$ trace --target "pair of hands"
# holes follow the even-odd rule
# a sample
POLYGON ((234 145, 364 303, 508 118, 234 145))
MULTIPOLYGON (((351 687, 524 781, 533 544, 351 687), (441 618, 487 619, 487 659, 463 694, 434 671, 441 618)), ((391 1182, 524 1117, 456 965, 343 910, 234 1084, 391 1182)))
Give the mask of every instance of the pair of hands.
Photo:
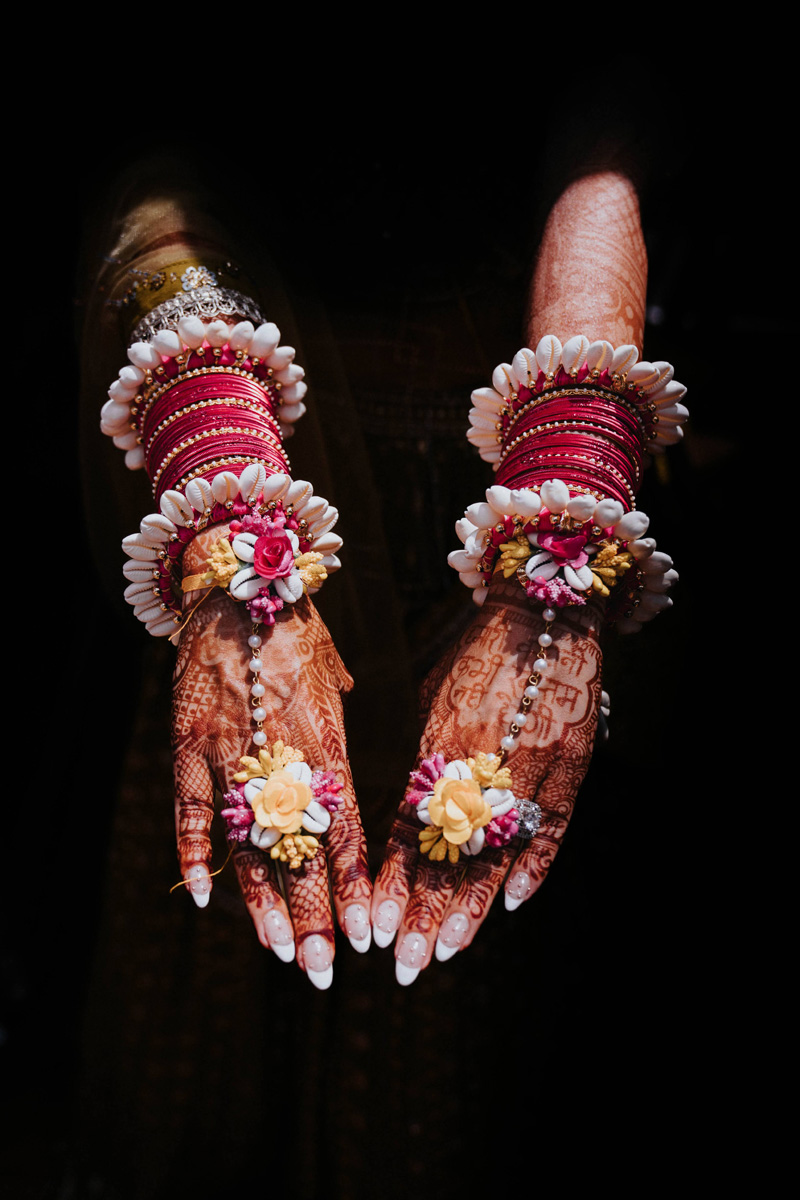
MULTIPOLYGON (((263 635, 265 729, 270 746, 277 738, 303 751, 312 768, 333 771, 344 782, 343 801, 315 857, 295 871, 285 869, 248 841, 233 852, 240 887, 261 943, 287 962, 295 958, 317 988, 331 985, 335 949, 333 916, 358 952, 369 949, 372 931, 379 947, 396 939, 397 980, 408 985, 435 955, 442 962, 470 944, 503 884, 507 909, 515 909, 541 885, 563 837, 594 743, 600 697, 599 613, 593 607, 571 610, 550 628, 553 638, 542 693, 508 760, 516 796, 536 798, 544 817, 533 841, 492 848, 455 863, 432 863, 418 852, 420 824, 411 805, 401 802, 374 890, 368 872, 365 841, 348 762, 341 697, 353 684, 313 603, 306 597, 277 615, 276 624, 263 635)), ((199 906, 206 905, 212 888, 210 835, 215 790, 228 791, 242 755, 253 753, 247 639, 252 626, 246 610, 218 590, 202 603, 181 635, 175 672, 172 731, 176 789, 176 825, 181 873, 199 906)), ((496 750, 519 706, 545 624, 517 584, 497 578, 475 620, 424 682, 421 699, 426 717, 418 759, 441 752, 447 760, 496 750)), ((186 550, 186 574, 200 569, 218 529, 200 534, 186 550)), ((397 780, 398 794, 405 792, 405 778, 397 780)))

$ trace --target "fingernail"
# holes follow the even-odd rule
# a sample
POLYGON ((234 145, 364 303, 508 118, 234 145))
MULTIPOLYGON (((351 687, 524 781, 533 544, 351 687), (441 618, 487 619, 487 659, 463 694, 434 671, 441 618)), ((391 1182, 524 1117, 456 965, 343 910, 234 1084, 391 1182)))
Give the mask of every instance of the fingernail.
POLYGON ((407 986, 415 980, 419 972, 426 953, 427 945, 426 939, 418 933, 407 933, 399 944, 396 961, 396 978, 401 985, 407 986))
POLYGON ((362 904, 352 904, 344 911, 344 928, 350 942, 354 949, 360 953, 368 951, 371 939, 371 934, 367 909, 362 904))
POLYGON ((187 871, 184 878, 189 884, 189 890, 196 905, 200 908, 205 908, 209 902, 211 886, 208 868, 203 864, 197 864, 187 871))
POLYGON ((524 872, 517 872, 506 887, 505 894, 505 908, 509 911, 515 911, 532 892, 532 882, 529 876, 524 872))
POLYGON ((267 913, 264 919, 264 929, 271 949, 282 962, 291 962, 295 957, 295 946, 291 925, 280 911, 273 909, 267 913))
POLYGON ((331 948, 327 940, 319 935, 310 935, 303 943, 303 960, 307 974, 314 986, 321 990, 325 990, 331 985, 333 973, 331 948))
POLYGON ((469 925, 469 919, 462 913, 453 913, 445 921, 440 931, 435 948, 435 954, 438 961, 444 962, 451 958, 460 948, 465 938, 469 925))
POLYGON ((373 927, 373 933, 376 945, 382 948, 387 947, 393 941, 400 919, 400 907, 396 902, 388 900, 381 903, 377 911, 373 927))

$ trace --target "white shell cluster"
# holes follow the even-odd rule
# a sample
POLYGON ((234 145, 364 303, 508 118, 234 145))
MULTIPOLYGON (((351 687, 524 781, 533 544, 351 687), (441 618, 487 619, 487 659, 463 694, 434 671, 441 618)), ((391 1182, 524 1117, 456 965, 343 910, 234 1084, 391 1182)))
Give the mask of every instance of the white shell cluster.
POLYGON ((477 389, 471 394, 470 426, 467 439, 478 448, 482 458, 497 467, 502 453, 497 426, 501 409, 507 405, 509 396, 523 386, 533 389, 540 370, 552 376, 561 368, 575 376, 586 362, 591 374, 609 370, 619 388, 635 383, 645 392, 648 401, 655 404, 658 416, 657 435, 645 448, 650 452, 663 453, 667 446, 678 442, 683 436, 682 426, 688 416, 688 409, 680 402, 687 389, 673 378, 673 367, 665 361, 652 362, 638 361, 638 349, 632 345, 623 345, 616 349, 607 341, 590 342, 585 335, 572 336, 563 345, 555 335, 547 335, 540 340, 535 352, 527 347, 517 352, 512 363, 502 363, 493 371, 492 386, 477 389))
MULTIPOLYGON (((322 498, 314 494, 312 484, 303 480, 295 480, 283 473, 267 475, 263 464, 251 464, 244 469, 240 477, 229 471, 221 472, 210 481, 199 479, 190 482, 183 493, 167 490, 160 500, 160 512, 146 516, 140 523, 140 532, 126 537, 121 545, 130 559, 122 568, 129 585, 124 594, 137 616, 154 636, 166 636, 176 632, 175 616, 169 608, 166 612, 159 597, 154 591, 161 554, 180 527, 193 527, 210 514, 214 506, 241 499, 251 506, 280 500, 285 508, 291 503, 295 517, 306 521, 311 550, 323 554, 322 563, 330 575, 342 566, 336 552, 342 546, 342 538, 331 532, 338 519, 338 511, 322 498)), ((295 594, 288 602, 293 603, 300 597, 295 594)), ((309 589, 311 595, 320 589, 309 589)))
MULTIPOLYGON (((486 490, 486 501, 470 505, 455 527, 464 548, 448 554, 448 562, 459 574, 461 581, 473 591, 473 599, 479 606, 485 601, 487 593, 482 574, 477 569, 486 549, 491 531, 508 516, 529 520, 536 516, 543 507, 556 514, 566 511, 570 516, 582 522, 589 520, 626 542, 644 581, 644 588, 633 616, 617 619, 616 628, 623 633, 636 632, 659 612, 671 606, 672 600, 665 594, 678 577, 670 557, 656 550, 655 540, 646 536, 650 518, 638 510, 626 512, 617 500, 605 499, 598 502, 594 496, 579 495, 571 496, 568 485, 563 480, 553 479, 542 484, 539 492, 528 489, 509 489, 497 484, 486 490)), ((566 566, 564 570, 566 582, 580 592, 591 585, 591 578, 586 579, 581 573, 566 566)), ((547 554, 532 555, 533 573, 553 577, 557 571, 548 572, 547 554)))
MULTIPOLYGON (((310 834, 318 836, 326 832, 331 822, 331 814, 320 802, 313 798, 303 812, 302 827, 310 834)), ((283 835, 280 831, 272 827, 263 827, 255 820, 251 829, 250 838, 253 844, 266 851, 277 843, 283 835)), ((310 786, 312 775, 310 767, 304 762, 293 762, 282 768, 300 782, 310 786)), ((266 777, 254 777, 244 784, 244 796, 250 804, 269 782, 266 777)))
MULTIPOLYGON (((509 789, 482 788, 482 797, 490 806, 493 818, 505 815, 516 805, 516 799, 513 792, 509 789)), ((445 779, 473 779, 472 771, 464 760, 454 760, 447 763, 442 774, 445 779)), ((469 840, 459 846, 460 852, 470 857, 477 854, 483 849, 485 841, 485 828, 478 828, 469 840)), ((422 823, 431 827, 433 823, 428 810, 430 800, 434 794, 432 790, 423 797, 416 808, 416 813, 422 823)))
POLYGON ((109 398, 101 410, 101 431, 113 439, 114 444, 125 452, 126 466, 132 470, 144 468, 145 457, 135 429, 131 429, 131 406, 146 379, 146 372, 161 366, 163 357, 170 358, 201 348, 205 339, 213 349, 229 344, 230 348, 266 363, 274 372, 273 378, 281 384, 279 418, 279 426, 284 439, 292 435, 294 423, 307 411, 303 399, 307 391, 303 368, 294 363, 295 351, 291 346, 279 346, 280 331, 274 323, 268 322, 256 327, 248 319, 232 325, 219 318, 206 325, 198 316, 185 316, 178 321, 176 329, 157 332, 149 342, 136 342, 128 350, 129 365, 124 366, 108 391, 109 398))

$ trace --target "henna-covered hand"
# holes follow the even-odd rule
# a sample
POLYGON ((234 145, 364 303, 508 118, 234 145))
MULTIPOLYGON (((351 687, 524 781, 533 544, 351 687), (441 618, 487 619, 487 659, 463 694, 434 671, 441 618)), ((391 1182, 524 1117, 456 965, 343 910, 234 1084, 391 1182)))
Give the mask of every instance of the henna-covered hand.
MULTIPOLYGON (((356 949, 364 952, 370 944, 369 909, 371 890, 364 839, 347 757, 341 697, 353 684, 312 601, 305 596, 295 605, 285 607, 270 630, 262 626, 262 682, 267 690, 260 703, 267 711, 264 729, 270 746, 278 739, 302 751, 311 768, 334 771, 344 783, 343 800, 314 858, 305 860, 298 870, 284 870, 285 902, 277 872, 284 867, 248 841, 235 851, 234 859, 242 893, 261 943, 287 962, 295 957, 317 987, 328 987, 332 978, 334 927, 329 896, 332 889, 337 920, 356 949)), ((242 755, 254 755, 248 641, 253 626, 245 608, 217 589, 201 603, 181 635, 174 678, 172 735, 175 775, 176 825, 181 872, 199 907, 207 905, 212 884, 209 876, 215 788, 223 794, 231 788, 242 755)), ((203 571, 210 546, 221 536, 220 526, 200 533, 187 548, 184 564, 186 576, 203 571)), ((187 608, 201 597, 195 592, 187 600, 187 608)))
MULTIPOLYGON (((577 792, 585 775, 594 742, 600 698, 601 657, 597 634, 601 615, 596 607, 566 609, 550 629, 554 641, 547 652, 548 666, 537 702, 529 710, 528 721, 506 762, 512 773, 515 796, 535 799, 542 809, 542 822, 534 839, 525 845, 517 840, 502 848, 486 846, 475 857, 460 857, 457 863, 433 862, 419 853, 419 832, 423 828, 412 805, 401 803, 374 891, 372 912, 375 943, 386 947, 398 931, 396 952, 398 981, 409 984, 435 955, 442 962, 470 944, 505 880, 505 907, 513 910, 542 884, 567 827, 577 792)), ((441 751, 446 760, 464 759, 481 751, 496 752, 517 711, 538 650, 537 638, 546 625, 516 581, 506 582, 496 575, 486 601, 472 625, 424 682, 421 699, 427 719, 421 741, 419 761, 441 751)))

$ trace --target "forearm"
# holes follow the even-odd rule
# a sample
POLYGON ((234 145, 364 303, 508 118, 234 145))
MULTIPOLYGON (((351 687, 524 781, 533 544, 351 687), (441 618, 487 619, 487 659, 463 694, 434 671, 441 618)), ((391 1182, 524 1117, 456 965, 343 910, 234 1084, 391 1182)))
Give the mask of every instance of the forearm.
POLYGON ((620 173, 606 172, 581 179, 567 187, 555 204, 545 227, 530 291, 527 321, 528 345, 535 347, 542 336, 551 332, 563 341, 578 332, 592 340, 606 339, 615 346, 632 342, 641 352, 643 344, 647 263, 637 195, 632 183, 620 173))

